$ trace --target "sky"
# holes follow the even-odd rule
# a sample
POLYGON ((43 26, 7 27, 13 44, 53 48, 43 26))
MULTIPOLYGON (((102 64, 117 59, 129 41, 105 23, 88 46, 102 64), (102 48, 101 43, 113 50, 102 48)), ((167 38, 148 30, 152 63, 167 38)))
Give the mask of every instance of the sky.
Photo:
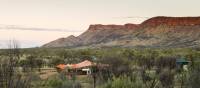
POLYGON ((90 24, 115 24, 136 23, 140 23, 148 18, 156 16, 200 16, 200 10, 199 12, 200 4, 199 6, 200 0, 0 0, 0 48, 5 48, 8 40, 18 40, 22 48, 31 47, 38 47, 46 43, 61 37, 66 37, 70 35, 74 35, 77 36, 84 32, 88 28, 90 24))

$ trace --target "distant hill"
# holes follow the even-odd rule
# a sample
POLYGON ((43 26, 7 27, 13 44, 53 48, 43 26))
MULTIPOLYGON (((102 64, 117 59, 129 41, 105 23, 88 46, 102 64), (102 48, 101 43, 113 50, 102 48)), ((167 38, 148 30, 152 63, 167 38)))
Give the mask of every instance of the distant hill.
POLYGON ((82 34, 76 37, 74 36, 70 36, 66 38, 61 38, 53 41, 42 46, 43 47, 111 47, 115 46, 122 47, 196 47, 200 46, 200 17, 168 17, 161 16, 157 17, 154 17, 149 19, 145 21, 140 24, 135 24, 115 25, 104 25, 100 24, 90 25, 87 31, 86 31, 82 34))

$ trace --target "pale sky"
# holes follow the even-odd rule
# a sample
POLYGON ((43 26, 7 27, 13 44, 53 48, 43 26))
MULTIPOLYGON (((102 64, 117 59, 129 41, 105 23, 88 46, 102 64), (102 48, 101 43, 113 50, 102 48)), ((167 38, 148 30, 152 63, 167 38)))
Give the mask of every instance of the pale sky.
POLYGON ((142 17, 165 16, 200 16, 200 0, 0 0, 0 25, 10 25, 21 26, 13 29, 9 28, 9 29, 0 27, 0 48, 5 46, 7 40, 14 39, 18 40, 21 44, 20 43, 21 47, 32 47, 39 46, 52 40, 62 37, 66 37, 70 35, 74 35, 76 36, 80 34, 86 30, 90 24, 115 24, 136 23, 140 23, 147 18, 139 18, 142 17), (38 30, 33 30, 29 28, 38 28, 38 30), (63 29, 65 31, 59 31, 63 29), (44 29, 40 31, 39 29, 44 29))

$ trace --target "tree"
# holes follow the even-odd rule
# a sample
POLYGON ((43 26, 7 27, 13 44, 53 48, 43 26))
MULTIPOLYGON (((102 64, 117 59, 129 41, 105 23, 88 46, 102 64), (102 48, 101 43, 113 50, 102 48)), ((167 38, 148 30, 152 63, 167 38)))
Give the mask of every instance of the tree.
POLYGON ((7 58, 1 58, 0 67, 0 88, 30 88, 30 81, 29 77, 26 76, 22 78, 22 75, 18 73, 18 69, 19 70, 17 66, 18 62, 20 58, 20 51, 17 41, 13 40, 14 41, 10 41, 9 45, 9 49, 6 51, 8 51, 7 54, 8 55, 7 58))

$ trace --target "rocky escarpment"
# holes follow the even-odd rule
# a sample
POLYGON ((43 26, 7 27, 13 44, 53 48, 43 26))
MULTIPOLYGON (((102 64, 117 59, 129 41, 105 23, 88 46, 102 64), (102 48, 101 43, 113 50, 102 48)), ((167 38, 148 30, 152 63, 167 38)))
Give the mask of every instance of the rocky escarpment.
POLYGON ((161 16, 157 17, 154 17, 147 20, 142 23, 141 22, 141 26, 152 27, 163 25, 170 26, 190 26, 199 25, 200 23, 200 17, 168 17, 161 16))
MULTIPOLYGON (((140 29, 143 31, 140 31, 136 37, 140 40, 143 40, 144 42, 149 41, 149 43, 141 43, 145 45, 142 46, 144 46, 161 47, 196 47, 200 45, 200 17, 154 17, 152 18, 147 20, 140 24, 140 29)), ((142 44, 137 44, 140 45, 142 44)))
POLYGON ((100 24, 90 25, 87 31, 82 34, 78 36, 73 38, 69 38, 59 39, 50 43, 44 45, 44 47, 52 47, 48 45, 54 45, 53 47, 69 47, 74 46, 72 47, 88 46, 99 47, 106 46, 110 46, 135 47, 141 46, 144 47, 196 47, 200 46, 200 17, 166 17, 160 16, 158 17, 154 17, 149 19, 145 21, 140 24, 135 24, 115 25, 104 25, 100 24))

